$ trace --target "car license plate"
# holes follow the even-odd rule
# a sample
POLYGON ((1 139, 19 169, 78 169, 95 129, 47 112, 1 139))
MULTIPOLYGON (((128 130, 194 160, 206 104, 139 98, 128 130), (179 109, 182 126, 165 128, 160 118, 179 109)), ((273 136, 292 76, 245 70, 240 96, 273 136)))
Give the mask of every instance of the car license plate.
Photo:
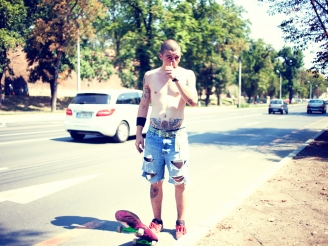
POLYGON ((278 111, 278 109, 273 109, 273 111, 278 111))
POLYGON ((90 119, 92 117, 92 113, 88 112, 77 112, 76 117, 77 118, 81 118, 90 119))

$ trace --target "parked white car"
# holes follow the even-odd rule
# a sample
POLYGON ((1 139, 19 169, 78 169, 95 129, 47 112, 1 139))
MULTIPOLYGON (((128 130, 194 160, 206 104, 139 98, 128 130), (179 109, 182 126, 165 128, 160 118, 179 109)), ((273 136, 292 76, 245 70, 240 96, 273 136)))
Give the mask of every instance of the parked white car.
MULTIPOLYGON (((142 94, 142 90, 122 89, 113 89, 109 90, 101 90, 79 91, 71 102, 66 110, 66 115, 64 123, 65 128, 74 140, 82 140, 87 135, 107 136, 112 137, 115 142, 125 142, 129 136, 135 135, 136 131, 136 122, 138 107, 142 94)), ((144 128, 144 134, 147 130, 147 125, 144 128)))

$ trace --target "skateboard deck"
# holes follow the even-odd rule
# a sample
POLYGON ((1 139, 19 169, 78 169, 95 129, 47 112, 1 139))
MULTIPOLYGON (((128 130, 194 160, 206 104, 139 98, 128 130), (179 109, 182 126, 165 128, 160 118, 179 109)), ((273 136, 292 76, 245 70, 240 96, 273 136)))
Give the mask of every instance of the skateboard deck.
POLYGON ((139 217, 135 214, 129 211, 125 210, 118 210, 115 214, 115 216, 116 220, 122 224, 124 226, 118 226, 117 231, 118 232, 134 233, 134 234, 138 237, 133 240, 133 245, 154 245, 158 242, 158 238, 157 237, 146 225, 142 223, 139 217))

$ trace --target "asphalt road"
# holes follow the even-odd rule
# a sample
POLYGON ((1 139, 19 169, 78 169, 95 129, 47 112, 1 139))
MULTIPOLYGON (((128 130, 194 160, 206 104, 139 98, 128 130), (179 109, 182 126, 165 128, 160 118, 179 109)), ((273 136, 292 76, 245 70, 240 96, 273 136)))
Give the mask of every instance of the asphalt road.
MULTIPOLYGON (((106 138, 100 137, 88 137, 80 142, 74 142, 63 129, 63 115, 50 118, 44 117, 0 117, 0 245, 26 246, 31 245, 131 245, 132 235, 116 233, 115 211, 125 208, 134 212, 147 224, 151 221, 152 215, 149 198, 149 184, 141 176, 141 168, 142 156, 135 150, 133 138, 122 144, 117 144, 106 138)), ((159 245, 192 245, 223 217, 255 189, 261 180, 278 167, 280 163, 294 151, 302 147, 306 141, 312 138, 327 127, 328 115, 316 114, 306 115, 306 104, 290 106, 288 115, 268 115, 266 107, 246 109, 226 108, 187 108, 186 117, 190 143, 192 184, 188 184, 189 200, 188 218, 186 221, 188 236, 178 241, 174 239, 176 212, 173 186, 164 181, 163 218, 165 230, 159 235, 159 245)))

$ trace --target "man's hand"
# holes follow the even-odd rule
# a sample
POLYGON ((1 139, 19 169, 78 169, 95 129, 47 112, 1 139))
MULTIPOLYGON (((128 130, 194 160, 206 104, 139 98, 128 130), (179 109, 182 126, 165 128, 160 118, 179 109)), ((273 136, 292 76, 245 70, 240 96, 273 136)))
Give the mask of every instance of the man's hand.
POLYGON ((165 66, 165 71, 168 76, 169 74, 170 79, 172 79, 176 77, 176 71, 174 67, 172 65, 172 61, 170 66, 165 66))
POLYGON ((137 137, 136 135, 136 139, 135 144, 136 148, 140 154, 141 152, 142 154, 144 147, 144 137, 143 139, 142 135, 138 135, 137 137))

